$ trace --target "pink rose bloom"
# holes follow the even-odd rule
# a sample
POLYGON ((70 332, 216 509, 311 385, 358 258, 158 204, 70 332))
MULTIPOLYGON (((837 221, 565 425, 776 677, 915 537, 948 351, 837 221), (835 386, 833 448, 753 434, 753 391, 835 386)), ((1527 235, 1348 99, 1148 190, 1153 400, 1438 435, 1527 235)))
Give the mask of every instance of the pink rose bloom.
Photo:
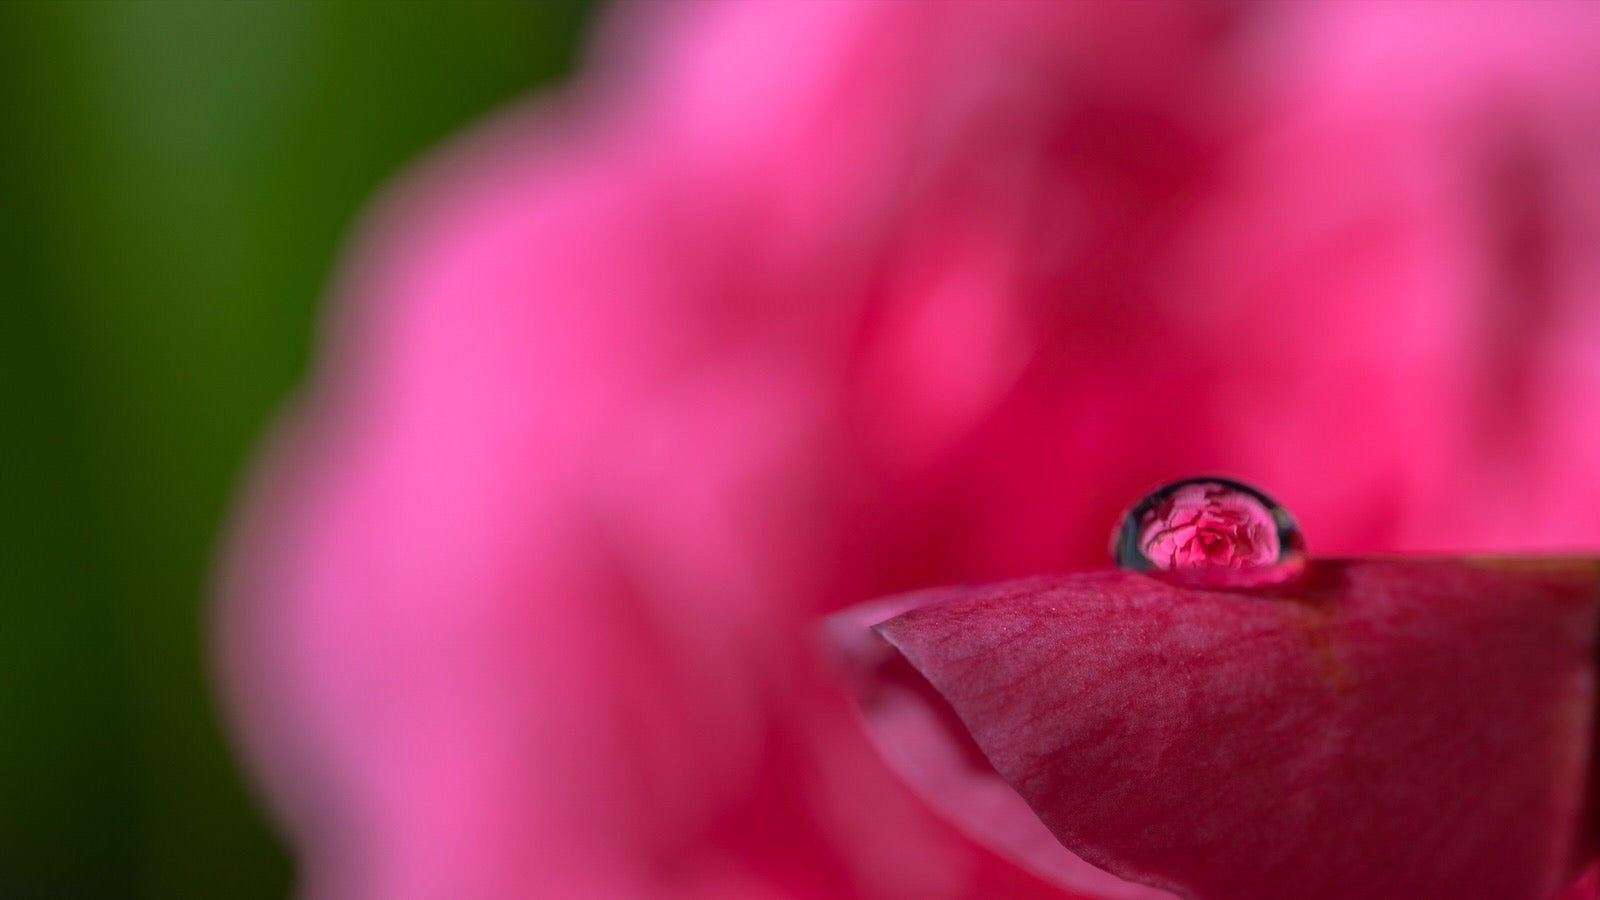
POLYGON ((298 851, 305 897, 322 900, 489 900, 516 897, 1162 897, 1092 868, 1016 817, 1017 797, 912 791, 878 755, 818 660, 815 621, 852 603, 915 588, 1101 565, 1117 513, 1156 482, 1197 472, 1237 472, 1269 488, 1296 513, 1315 552, 1597 548, 1600 532, 1600 8, 1590 3, 726 3, 620 6, 574 86, 490 124, 425 167, 380 206, 339 285, 317 372, 265 458, 235 538, 222 617, 222 665, 249 760, 298 851))
POLYGON ((1276 524, 1270 512, 1258 499, 1215 482, 1185 484, 1141 515, 1138 525, 1140 550, 1156 569, 1219 568, 1237 569, 1270 565, 1278 560, 1281 548, 1276 524))

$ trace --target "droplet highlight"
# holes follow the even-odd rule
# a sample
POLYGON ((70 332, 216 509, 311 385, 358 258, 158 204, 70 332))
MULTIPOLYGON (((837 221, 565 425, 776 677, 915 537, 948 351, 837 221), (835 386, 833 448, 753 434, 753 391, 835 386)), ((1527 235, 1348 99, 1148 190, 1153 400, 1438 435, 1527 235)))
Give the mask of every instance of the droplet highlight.
POLYGON ((1112 561, 1120 568, 1156 574, 1186 582, 1222 586, 1255 586, 1286 581, 1302 570, 1305 560, 1304 540, 1296 522, 1287 509, 1260 490, 1236 480, 1206 476, 1173 481, 1156 489, 1127 509, 1112 536, 1112 561))

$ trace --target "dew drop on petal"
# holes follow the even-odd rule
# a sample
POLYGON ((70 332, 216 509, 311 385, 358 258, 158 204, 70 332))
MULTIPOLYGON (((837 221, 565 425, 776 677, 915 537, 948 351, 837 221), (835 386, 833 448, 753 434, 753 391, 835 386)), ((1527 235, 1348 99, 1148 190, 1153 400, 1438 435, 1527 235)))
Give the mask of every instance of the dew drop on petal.
POLYGON ((1113 563, 1123 569, 1170 575, 1181 580, 1232 586, 1250 586, 1284 581, 1302 569, 1305 558, 1304 541, 1295 520, 1283 506, 1258 489, 1231 479, 1206 476, 1178 480, 1157 488, 1127 510, 1112 536, 1113 563))

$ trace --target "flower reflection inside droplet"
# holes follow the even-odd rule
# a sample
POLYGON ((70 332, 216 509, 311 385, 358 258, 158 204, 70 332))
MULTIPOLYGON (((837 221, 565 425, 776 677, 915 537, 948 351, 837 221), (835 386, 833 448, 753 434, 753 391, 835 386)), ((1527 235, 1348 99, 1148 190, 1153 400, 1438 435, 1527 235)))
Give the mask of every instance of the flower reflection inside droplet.
POLYGON ((1265 572, 1299 563, 1303 555, 1303 542, 1297 525, 1285 509, 1263 492, 1234 480, 1200 476, 1173 482, 1152 491, 1127 511, 1113 536, 1112 556, 1118 567, 1140 571, 1193 572, 1209 570, 1265 572))

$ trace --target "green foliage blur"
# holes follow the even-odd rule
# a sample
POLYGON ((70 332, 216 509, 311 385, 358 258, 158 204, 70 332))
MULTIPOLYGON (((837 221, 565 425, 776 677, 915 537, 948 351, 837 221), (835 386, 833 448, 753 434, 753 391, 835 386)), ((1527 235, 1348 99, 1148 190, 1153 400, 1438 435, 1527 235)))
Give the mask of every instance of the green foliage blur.
POLYGON ((0 749, 0 898, 277 898, 291 891, 289 855, 255 804, 224 736, 208 673, 206 592, 217 536, 254 444, 306 369, 316 307, 355 216, 388 178, 442 140, 510 99, 567 72, 588 10, 581 0, 506 2, 0 2, 0 749))

